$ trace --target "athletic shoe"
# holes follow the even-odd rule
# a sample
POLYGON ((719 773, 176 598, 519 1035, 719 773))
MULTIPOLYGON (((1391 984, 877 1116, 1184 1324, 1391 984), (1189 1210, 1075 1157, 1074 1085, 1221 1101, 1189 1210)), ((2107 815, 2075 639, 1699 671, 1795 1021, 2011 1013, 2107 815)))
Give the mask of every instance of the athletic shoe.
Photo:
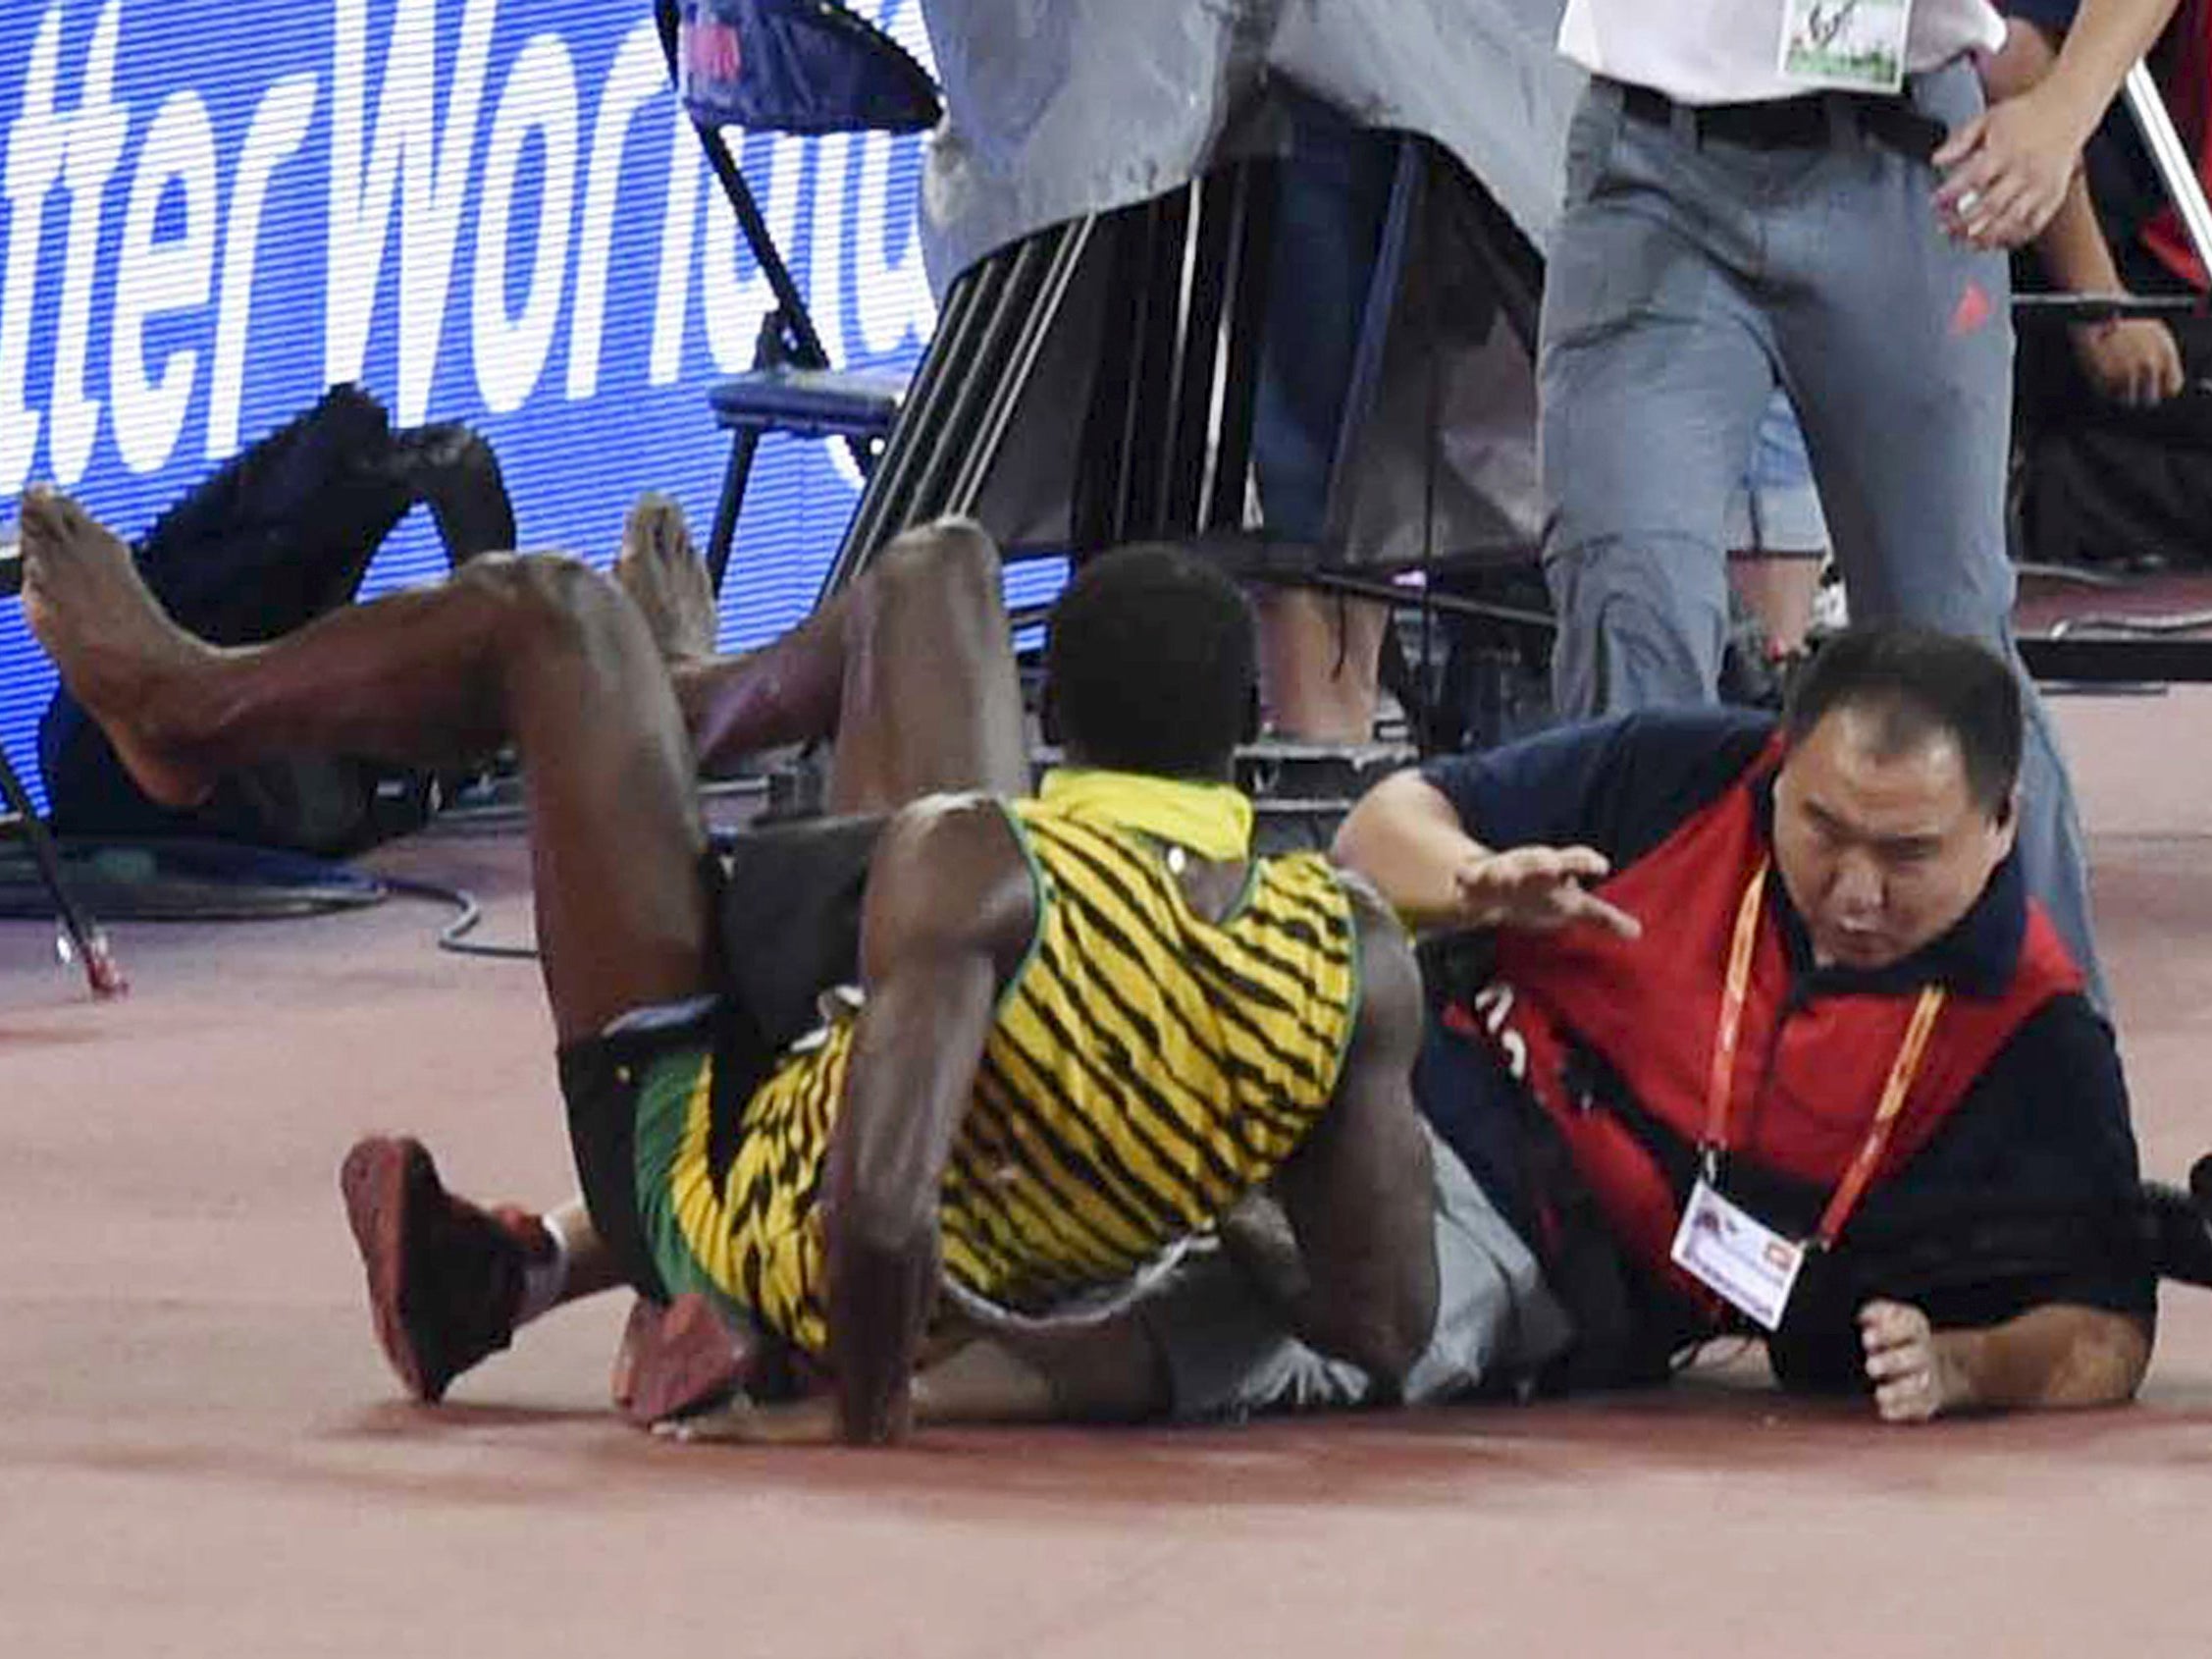
POLYGON ((389 472, 428 506, 452 568, 485 552, 513 550, 517 545, 516 525, 509 497, 495 452, 479 434, 455 423, 439 423, 396 434, 386 464, 389 472))
POLYGON ((446 1192, 427 1149, 413 1139, 372 1137, 355 1144, 341 1166, 341 1187, 353 1236, 362 1258, 377 1337, 389 1361, 415 1400, 436 1403, 458 1373, 510 1344, 529 1263, 552 1258, 554 1244, 539 1217, 517 1208, 487 1211, 446 1192))
POLYGON ((733 1402, 758 1384, 764 1347, 752 1332, 727 1319, 705 1296, 692 1291, 663 1306, 640 1297, 631 1311, 614 1363, 611 1391, 617 1409, 642 1427, 733 1402))

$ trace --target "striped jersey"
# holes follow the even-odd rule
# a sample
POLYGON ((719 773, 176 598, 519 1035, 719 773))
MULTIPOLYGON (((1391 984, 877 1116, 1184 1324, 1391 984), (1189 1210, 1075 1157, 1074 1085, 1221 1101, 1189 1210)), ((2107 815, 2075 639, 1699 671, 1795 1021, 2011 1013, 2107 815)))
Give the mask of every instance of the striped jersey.
MULTIPOLYGON (((1357 949, 1350 901, 1326 860, 1311 852, 1253 861, 1244 893, 1218 924, 1196 915, 1152 842, 1027 798, 1004 805, 1034 881, 1036 924, 1027 953, 1003 990, 941 1188, 939 1209, 945 1285, 957 1305, 1019 1318, 1049 1318, 1128 1285, 1267 1178, 1300 1143, 1333 1097, 1359 1002, 1357 949)), ((693 1256, 723 1292, 807 1351, 819 1352, 826 1341, 824 1249, 818 1201, 832 1123, 842 1097, 854 1028, 849 1012, 792 1048, 747 1104, 734 1157, 719 1181, 706 1167, 708 1087, 703 1079, 691 1115, 698 1155, 680 1160, 671 1197, 693 1256)))

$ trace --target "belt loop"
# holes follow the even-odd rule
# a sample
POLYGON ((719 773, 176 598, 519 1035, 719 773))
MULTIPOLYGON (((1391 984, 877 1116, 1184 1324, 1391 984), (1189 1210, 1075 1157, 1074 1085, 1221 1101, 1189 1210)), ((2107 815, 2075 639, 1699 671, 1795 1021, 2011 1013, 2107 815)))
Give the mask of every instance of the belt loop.
POLYGON ((1669 100, 1669 125, 1675 138, 1687 148, 1696 149, 1701 148, 1701 130, 1697 108, 1680 102, 1669 100))

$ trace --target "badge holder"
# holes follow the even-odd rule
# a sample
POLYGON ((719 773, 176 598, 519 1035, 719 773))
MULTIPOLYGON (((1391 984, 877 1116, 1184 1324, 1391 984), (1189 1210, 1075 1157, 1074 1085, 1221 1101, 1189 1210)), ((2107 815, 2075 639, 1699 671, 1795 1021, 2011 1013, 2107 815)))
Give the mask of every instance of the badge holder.
POLYGON ((1946 993, 1932 985, 1922 990, 1863 1141, 1830 1197, 1811 1241, 1784 1236, 1727 1198, 1719 1189, 1720 1167, 1729 1149, 1734 1073, 1770 864, 1763 859, 1747 883, 1735 919, 1709 1076, 1707 1123, 1701 1150, 1701 1172, 1690 1192, 1670 1249, 1671 1262, 1769 1332, 1779 1328, 1809 1252, 1831 1247, 1870 1183, 1909 1095, 1946 993))
POLYGON ((1728 1200, 1702 1174, 1694 1185, 1672 1244, 1671 1258, 1676 1265, 1768 1331, 1778 1330, 1809 1248, 1785 1237, 1728 1200))
POLYGON ((1912 0, 1785 0, 1777 58, 1779 73, 1788 80, 1808 88, 1826 88, 1895 96, 1903 87, 1912 0))

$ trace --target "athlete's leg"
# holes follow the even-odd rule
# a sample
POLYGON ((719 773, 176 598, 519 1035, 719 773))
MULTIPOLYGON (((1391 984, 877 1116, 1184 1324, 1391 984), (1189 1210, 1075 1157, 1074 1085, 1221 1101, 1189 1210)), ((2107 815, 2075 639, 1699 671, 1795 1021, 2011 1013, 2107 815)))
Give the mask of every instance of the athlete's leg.
POLYGON ((971 523, 949 521, 909 531, 886 548, 860 579, 794 629, 759 650, 739 657, 671 662, 669 670, 705 774, 713 775, 737 758, 773 746, 830 737, 835 743, 829 805, 840 813, 883 810, 933 790, 976 787, 1017 794, 1028 787, 1019 692, 1000 589, 1000 557, 986 534, 971 523))
POLYGON ((1009 624, 1002 604, 1000 555, 984 531, 970 522, 945 522, 907 532, 886 548, 852 594, 845 621, 845 659, 830 793, 833 811, 883 811, 935 790, 978 789, 1016 796, 1029 789, 1027 754, 1009 624))
POLYGON ((538 557, 474 559, 446 584, 333 613, 269 645, 217 651, 173 626, 144 590, 122 544, 70 501, 33 491, 23 506, 26 615, 72 689, 108 732, 143 789, 172 805, 189 805, 226 770, 286 752, 338 752, 431 766, 478 756, 510 739, 524 756, 542 966, 556 1032, 563 1044, 595 1034, 624 1012, 693 997, 708 990, 708 903, 701 861, 705 846, 684 736, 664 669, 634 608, 604 580, 573 562, 538 557))
POLYGON ((720 616, 710 573, 692 538, 679 504, 663 494, 648 492, 635 503, 625 520, 622 541, 610 573, 641 612, 659 651, 674 671, 676 665, 702 663, 714 657, 720 616))
MULTIPOLYGON (((142 587, 122 545, 73 504, 38 491, 24 503, 26 614, 73 690, 107 730, 143 789, 175 805, 189 804, 225 770, 288 751, 347 752, 421 764, 472 757, 511 738, 525 758, 541 960, 556 1033, 565 1044, 594 1035, 623 1013, 698 997, 710 988, 704 843, 681 725, 660 661, 635 609, 584 566, 551 559, 476 559, 446 585, 337 612, 271 645, 217 651, 173 626, 142 587)), ((559 1213, 544 1232, 566 1253, 541 1250, 531 1227, 448 1198, 419 1145, 375 1139, 349 1153, 342 1177, 387 1352, 416 1394, 434 1399, 457 1370, 505 1343, 518 1316, 613 1282, 612 1264, 580 1210, 559 1213), (537 1296, 529 1276, 548 1254, 561 1258, 549 1295, 537 1296)))
MULTIPOLYGON (((974 525, 943 523, 908 533, 887 547, 856 584, 793 632, 749 658, 701 664, 671 660, 670 672, 694 722, 710 771, 716 756, 765 740, 828 734, 835 740, 827 804, 839 814, 882 814, 932 790, 979 789, 1011 794, 1027 790, 1027 764, 997 550, 974 525)), ((759 1368, 764 1346, 753 1331, 722 1329, 727 1310, 706 1307, 698 1296, 679 1296, 664 1310, 642 1305, 629 1323, 616 1366, 616 1402, 634 1418, 649 1421, 688 1412, 720 1394, 754 1392, 742 1376, 759 1368)), ((749 923, 733 911, 728 937, 733 952, 747 949, 749 923)), ((794 959, 777 966, 813 984, 803 941, 794 959)))

